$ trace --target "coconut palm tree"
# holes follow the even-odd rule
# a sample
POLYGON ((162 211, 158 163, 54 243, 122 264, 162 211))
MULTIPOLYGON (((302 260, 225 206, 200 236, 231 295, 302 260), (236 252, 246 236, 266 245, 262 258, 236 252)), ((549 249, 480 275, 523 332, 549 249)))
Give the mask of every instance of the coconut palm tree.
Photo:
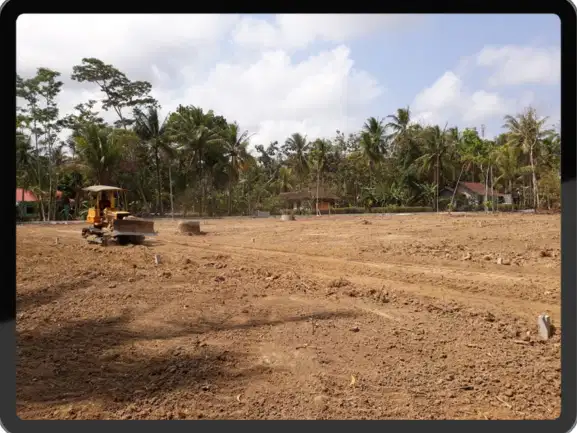
POLYGON ((136 134, 152 151, 155 163, 157 186, 157 208, 160 212, 160 215, 164 215, 162 196, 161 154, 170 154, 172 150, 168 139, 167 128, 167 121, 168 117, 161 122, 159 116, 158 108, 155 106, 150 106, 145 112, 138 108, 134 109, 134 124, 133 129, 136 134))
POLYGON ((530 171, 530 167, 524 167, 520 165, 520 160, 521 148, 510 143, 507 143, 494 149, 494 159, 496 167, 500 174, 495 181, 495 183, 502 183, 508 193, 513 193, 513 183, 521 175, 530 171))
POLYGON ((542 142, 552 132, 544 127, 548 119, 547 117, 539 118, 534 108, 530 107, 522 113, 514 117, 509 115, 505 116, 505 124, 502 126, 508 130, 509 143, 520 147, 526 155, 528 153, 532 178, 533 202, 536 209, 540 206, 539 200, 537 176, 537 158, 542 142))
POLYGON ((318 208, 319 198, 319 186, 322 181, 322 174, 324 170, 326 162, 329 144, 326 140, 318 139, 313 143, 313 148, 311 153, 311 157, 314 163, 316 170, 316 203, 317 213, 319 212, 318 208))
POLYGON ((300 187, 302 188, 305 178, 308 174, 310 169, 306 154, 310 146, 306 137, 299 133, 293 133, 285 142, 285 148, 291 152, 294 152, 295 161, 294 162, 295 170, 299 180, 300 187))
POLYGON ((360 143, 363 154, 367 160, 369 167, 372 185, 372 180, 375 169, 383 160, 386 151, 387 139, 384 126, 383 121, 371 116, 364 124, 360 137, 360 143))
POLYGON ((439 210, 438 202, 440 178, 445 160, 450 148, 451 136, 445 128, 441 130, 438 125, 424 129, 420 138, 423 144, 423 154, 415 161, 422 173, 433 173, 433 182, 436 186, 436 210, 439 210))
POLYGON ((560 169, 561 145, 561 138, 559 132, 552 130, 550 134, 543 140, 539 157, 539 163, 541 166, 545 166, 552 169, 560 169))
POLYGON ((410 107, 397 109, 397 114, 386 116, 392 120, 384 126, 387 128, 391 129, 392 133, 388 137, 392 145, 392 154, 396 153, 408 137, 407 137, 409 130, 411 119, 410 107))
POLYGON ((205 173, 206 172, 205 155, 208 147, 222 142, 222 133, 215 121, 214 113, 210 109, 206 114, 201 107, 189 106, 179 106, 176 111, 170 117, 168 128, 169 134, 172 140, 177 143, 182 149, 192 153, 192 163, 196 169, 197 184, 200 188, 200 212, 202 215, 206 196, 205 173))
POLYGON ((279 168, 278 177, 278 185, 280 192, 288 192, 292 190, 294 186, 294 182, 293 171, 290 167, 283 166, 279 168))
MULTIPOLYGON (((453 207, 454 201, 462 175, 465 171, 469 171, 474 163, 474 155, 469 143, 465 141, 464 136, 457 128, 452 128, 451 135, 454 143, 455 151, 455 156, 457 156, 457 160, 460 164, 460 171, 454 188, 449 207, 451 210, 453 207)), ((474 130, 473 135, 474 138, 479 138, 474 130)), ((465 133, 471 134, 472 130, 465 130, 465 133)))
POLYGON ((238 123, 234 122, 221 131, 222 143, 225 156, 228 162, 228 215, 232 215, 232 207, 233 183, 238 181, 240 172, 245 170, 253 159, 247 149, 251 135, 246 131, 241 133, 238 123))
POLYGON ((77 149, 83 166, 90 176, 99 184, 108 184, 113 178, 114 170, 122 159, 124 145, 138 138, 130 131, 111 128, 102 128, 97 125, 86 125, 78 133, 75 137, 77 149))

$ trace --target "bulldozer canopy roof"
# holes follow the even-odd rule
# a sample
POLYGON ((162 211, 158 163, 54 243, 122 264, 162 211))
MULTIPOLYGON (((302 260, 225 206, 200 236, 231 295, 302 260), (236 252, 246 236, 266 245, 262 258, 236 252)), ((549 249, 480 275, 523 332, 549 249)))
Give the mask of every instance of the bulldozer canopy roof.
POLYGON ((84 191, 93 192, 112 191, 124 191, 124 189, 122 188, 110 186, 102 185, 92 185, 94 186, 90 186, 83 189, 84 191))

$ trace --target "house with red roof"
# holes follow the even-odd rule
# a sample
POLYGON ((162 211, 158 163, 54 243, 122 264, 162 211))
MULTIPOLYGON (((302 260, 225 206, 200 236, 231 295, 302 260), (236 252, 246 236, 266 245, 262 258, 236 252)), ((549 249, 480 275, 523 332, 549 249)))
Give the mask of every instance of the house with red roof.
POLYGON ((21 188, 16 188, 16 201, 17 213, 20 219, 33 219, 37 217, 39 209, 38 207, 39 199, 32 191, 21 188))
MULTIPOLYGON (((460 195, 466 198, 468 202, 472 205, 478 206, 484 203, 486 194, 489 201, 494 197, 497 204, 513 204, 512 195, 499 192, 489 187, 486 192, 486 187, 483 183, 473 182, 459 182, 456 188, 456 192, 455 196, 460 195)), ((445 187, 439 194, 442 197, 452 197, 454 192, 454 188, 445 187)))
MULTIPOLYGON (((35 219, 39 217, 39 208, 40 200, 34 192, 21 188, 16 188, 16 205, 21 219, 35 219)), ((55 195, 57 200, 62 198, 62 191, 57 190, 55 195)))

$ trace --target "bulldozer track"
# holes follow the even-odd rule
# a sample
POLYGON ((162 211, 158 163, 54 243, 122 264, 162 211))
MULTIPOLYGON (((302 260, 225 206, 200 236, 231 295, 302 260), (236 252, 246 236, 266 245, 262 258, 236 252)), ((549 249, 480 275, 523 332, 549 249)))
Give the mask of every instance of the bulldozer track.
POLYGON ((526 281, 524 277, 473 271, 466 271, 428 266, 397 264, 390 263, 380 264, 355 260, 340 259, 331 257, 271 250, 259 248, 224 245, 212 246, 201 243, 188 243, 173 241, 169 243, 196 249, 201 252, 226 253, 256 264, 265 252, 267 261, 274 260, 277 266, 290 266, 318 277, 325 280, 333 280, 337 275, 341 275, 355 283, 371 286, 381 286, 385 284, 392 286, 400 290, 420 296, 429 296, 444 300, 450 299, 459 302, 489 309, 499 308, 514 311, 522 311, 524 315, 534 315, 544 311, 550 312, 556 318, 560 318, 560 308, 558 304, 534 301, 522 300, 514 296, 496 296, 492 293, 490 299, 483 295, 439 286, 439 284, 445 285, 452 278, 458 281, 479 281, 481 276, 487 278, 498 279, 501 283, 526 281), (386 278, 363 275, 363 270, 376 269, 388 271, 391 276, 386 278), (431 276, 442 278, 436 280, 437 284, 429 282, 418 282, 418 276, 431 276), (417 278, 416 282, 408 282, 407 277, 417 278), (286 257, 297 260, 297 262, 287 262, 286 257), (343 272, 348 266, 349 270, 343 272))

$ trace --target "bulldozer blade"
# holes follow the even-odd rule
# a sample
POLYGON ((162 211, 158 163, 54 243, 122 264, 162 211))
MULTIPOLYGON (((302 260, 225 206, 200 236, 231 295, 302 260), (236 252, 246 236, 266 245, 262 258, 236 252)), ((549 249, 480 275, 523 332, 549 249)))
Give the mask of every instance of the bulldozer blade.
POLYGON ((112 232, 112 236, 133 236, 137 235, 144 236, 155 236, 156 234, 154 231, 154 222, 150 221, 133 219, 125 219, 121 220, 115 220, 113 223, 112 232))

